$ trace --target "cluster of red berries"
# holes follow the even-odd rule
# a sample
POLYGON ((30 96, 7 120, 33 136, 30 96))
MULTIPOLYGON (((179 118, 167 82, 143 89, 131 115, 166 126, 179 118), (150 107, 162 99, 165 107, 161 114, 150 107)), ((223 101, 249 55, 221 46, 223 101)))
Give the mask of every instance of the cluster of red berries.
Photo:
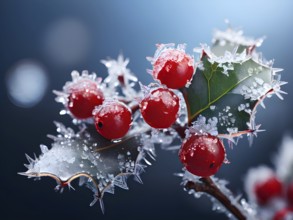
MULTIPOLYGON (((153 75, 154 79, 159 81, 165 87, 160 87, 152 90, 143 98, 139 104, 139 109, 144 120, 152 127, 158 129, 169 128, 176 121, 179 110, 179 97, 170 89, 178 89, 183 87, 190 82, 194 72, 193 58, 180 49, 169 48, 165 48, 159 55, 153 63, 153 75)), ((126 135, 132 124, 132 113, 126 104, 118 101, 108 101, 104 96, 103 91, 99 88, 98 83, 92 80, 84 79, 70 87, 67 106, 72 115, 79 119, 93 118, 95 123, 96 129, 102 136, 108 139, 119 139, 126 135)), ((188 171, 199 176, 209 176, 215 174, 225 159, 225 150, 221 140, 208 134, 192 134, 188 139, 183 142, 179 155, 182 162, 188 171)))
POLYGON ((93 118, 94 120, 97 131, 104 137, 108 139, 117 139, 123 137, 128 131, 131 125, 132 118, 131 111, 125 104, 119 101, 109 101, 105 100, 102 90, 98 87, 98 83, 94 81, 90 80, 81 80, 74 84, 70 87, 67 106, 72 115, 78 119, 84 119, 93 118))
POLYGON ((187 54, 181 49, 168 48, 164 48, 161 52, 160 50, 158 57, 155 57, 153 63, 153 69, 152 74, 154 79, 158 81, 167 88, 159 88, 154 90, 143 99, 140 104, 140 110, 143 118, 151 127, 159 129, 169 128, 176 120, 178 115, 179 107, 179 99, 175 93, 171 89, 179 89, 187 85, 191 81, 194 71, 193 58, 187 54))
MULTIPOLYGON (((167 49, 161 53, 154 64, 154 78, 166 86, 166 88, 158 88, 153 90, 142 99, 139 105, 142 116, 146 122, 152 127, 158 129, 168 128, 176 121, 179 109, 179 99, 174 92, 168 88, 178 89, 186 85, 192 78, 194 70, 193 63, 193 59, 182 50, 172 49, 167 49)), ((132 112, 124 103, 117 101, 108 101, 104 96, 103 92, 99 87, 97 82, 88 79, 84 79, 77 82, 70 87, 69 91, 67 106, 72 115, 78 119, 84 119, 93 118, 94 120, 97 131, 104 137, 108 139, 116 139, 121 138, 126 135, 131 126, 132 120, 132 112)))
MULTIPOLYGON (((163 86, 152 90, 143 98, 139 104, 139 109, 144 120, 152 127, 158 129, 163 129, 168 128, 174 124, 177 118, 180 106, 178 96, 170 89, 179 89, 187 85, 192 79, 194 72, 194 62, 192 57, 187 54, 182 49, 168 48, 164 48, 154 60, 152 73, 155 80, 159 81, 163 86)), ((108 101, 104 96, 103 91, 99 88, 98 83, 92 80, 84 79, 70 87, 67 106, 72 115, 79 119, 93 118, 95 123, 96 129, 102 136, 108 139, 119 139, 126 135, 132 124, 132 113, 126 104, 118 101, 108 101)), ((209 176, 215 174, 224 161, 225 155, 225 149, 220 139, 208 134, 192 134, 188 139, 183 142, 179 155, 182 162, 188 171, 199 176, 209 176)))
POLYGON ((263 207, 267 206, 275 199, 281 199, 286 202, 286 207, 283 208, 275 213, 273 220, 285 220, 287 215, 293 215, 293 182, 289 184, 283 184, 279 178, 273 175, 268 178, 264 179, 266 180, 259 181, 255 184, 253 190, 258 204, 263 207))

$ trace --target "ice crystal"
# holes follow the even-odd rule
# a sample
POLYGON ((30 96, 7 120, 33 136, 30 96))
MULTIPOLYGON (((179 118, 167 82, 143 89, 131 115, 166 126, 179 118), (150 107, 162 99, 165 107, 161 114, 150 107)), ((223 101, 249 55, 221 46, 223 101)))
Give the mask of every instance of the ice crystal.
POLYGON ((217 126, 218 122, 218 120, 216 117, 210 118, 208 119, 203 116, 200 115, 194 123, 193 121, 193 125, 187 131, 187 138, 189 135, 189 133, 208 133, 214 136, 217 136, 218 134, 217 126))
POLYGON ((241 45, 246 46, 251 46, 255 45, 257 47, 261 46, 262 42, 263 42, 265 37, 260 38, 256 39, 251 38, 243 35, 243 30, 238 30, 231 28, 229 28, 224 31, 218 30, 217 29, 214 33, 212 42, 215 44, 219 43, 222 46, 226 46, 224 45, 229 44, 233 46, 237 46, 241 45))
POLYGON ((111 59, 105 60, 101 60, 101 62, 105 65, 108 70, 108 75, 104 80, 104 86, 103 91, 104 91, 110 96, 117 95, 117 87, 120 86, 123 93, 127 99, 132 99, 136 97, 137 97, 137 91, 132 88, 134 87, 137 80, 137 78, 127 67, 129 60, 128 58, 124 60, 124 58, 122 54, 120 54, 117 59, 118 60, 111 59))
MULTIPOLYGON (((94 73, 90 74, 85 69, 81 74, 77 71, 72 71, 71 74, 72 80, 65 83, 65 84, 62 91, 58 91, 54 90, 53 92, 56 96, 55 100, 58 102, 62 103, 64 105, 64 109, 60 110, 60 115, 64 115, 67 114, 71 115, 70 110, 69 112, 67 108, 68 102, 68 98, 70 94, 74 91, 84 89, 97 88, 101 88, 101 81, 103 80, 94 73)), ((76 119, 72 116, 74 118, 74 122, 88 122, 92 123, 92 119, 78 120, 76 119)))
MULTIPOLYGON (((170 43, 168 44, 157 44, 157 49, 153 57, 147 57, 147 60, 153 65, 154 69, 152 70, 147 69, 147 72, 154 76, 155 80, 156 79, 158 78, 158 74, 165 65, 168 60, 173 60, 179 63, 181 61, 187 56, 189 59, 188 65, 193 67, 194 65, 194 58, 187 54, 185 54, 186 44, 178 44, 176 48, 174 43, 170 43)), ((189 81, 186 85, 186 87, 188 87, 190 83, 189 81)))

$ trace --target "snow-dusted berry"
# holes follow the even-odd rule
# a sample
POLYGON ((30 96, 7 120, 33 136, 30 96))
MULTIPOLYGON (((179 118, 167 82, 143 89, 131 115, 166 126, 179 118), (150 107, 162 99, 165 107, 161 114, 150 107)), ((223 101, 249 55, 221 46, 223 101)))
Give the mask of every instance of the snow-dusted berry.
POLYGON ((274 198, 281 196, 283 191, 282 184, 279 179, 275 176, 271 176, 271 177, 262 181, 257 182, 255 186, 254 187, 254 191, 256 196, 257 202, 261 205, 265 205, 274 198))
POLYGON ((68 102, 67 106, 72 115, 79 119, 84 119, 92 117, 92 112, 96 106, 98 106, 102 104, 104 100, 104 96, 102 91, 98 88, 95 82, 88 80, 82 80, 75 86, 74 86, 70 89, 70 93, 68 97, 68 102))
POLYGON ((97 130, 101 135, 107 139, 117 139, 121 138, 126 135, 131 125, 132 121, 132 116, 131 111, 124 103, 117 101, 104 101, 104 103, 95 109, 93 112, 95 124, 97 130))
POLYGON ((192 134, 188 139, 184 141, 179 152, 179 157, 181 161, 187 170, 191 173, 195 175, 205 177, 213 175, 216 173, 222 164, 225 158, 225 149, 222 142, 218 137, 207 134, 192 134))
POLYGON ((179 99, 175 93, 168 89, 163 88, 159 88, 154 90, 143 99, 140 104, 140 110, 143 118, 151 127, 159 129, 167 128, 171 126, 176 120, 178 115, 179 107, 179 99))
POLYGON ((293 182, 289 184, 286 191, 286 196, 289 204, 293 206, 293 182))
POLYGON ((173 48, 164 48, 156 59, 153 64, 153 69, 152 73, 154 78, 160 81, 160 83, 166 85, 168 88, 177 89, 181 88, 187 85, 191 80, 193 76, 194 70, 194 61, 192 57, 186 53, 183 49, 173 48))
POLYGON ((273 220, 285 220, 292 219, 293 215, 293 208, 291 207, 287 207, 282 209, 278 211, 277 211, 272 219, 273 220))

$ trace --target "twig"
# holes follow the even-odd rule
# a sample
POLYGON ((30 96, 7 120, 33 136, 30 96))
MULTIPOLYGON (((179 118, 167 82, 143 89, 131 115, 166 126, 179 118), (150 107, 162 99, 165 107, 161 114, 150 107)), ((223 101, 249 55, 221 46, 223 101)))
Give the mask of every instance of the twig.
POLYGON ((180 124, 176 123, 171 127, 178 133, 178 134, 183 140, 185 137, 185 130, 187 129, 187 125, 181 126, 180 124))
POLYGON ((196 191, 197 192, 204 192, 209 194, 215 198, 225 206, 237 219, 242 220, 246 220, 246 218, 242 212, 238 209, 238 207, 233 204, 232 203, 228 197, 219 189, 210 177, 204 177, 200 178, 200 180, 202 183, 197 182, 189 181, 186 183, 185 188, 189 190, 192 189, 196 191))

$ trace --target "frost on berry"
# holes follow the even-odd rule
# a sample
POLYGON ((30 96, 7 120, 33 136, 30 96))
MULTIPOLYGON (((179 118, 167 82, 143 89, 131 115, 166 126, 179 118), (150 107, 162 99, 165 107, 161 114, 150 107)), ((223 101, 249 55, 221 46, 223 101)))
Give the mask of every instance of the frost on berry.
POLYGON ((105 100, 102 105, 99 106, 94 109, 93 113, 94 121, 96 128, 97 132, 98 132, 104 137, 110 140, 113 139, 117 139, 121 138, 125 136, 129 130, 132 122, 132 116, 131 111, 129 107, 123 103, 115 100, 105 100))
POLYGON ((138 182, 142 182, 140 175, 144 170, 146 166, 149 162, 146 157, 150 155, 153 159, 154 155, 154 147, 151 141, 149 142, 143 131, 130 136, 127 136, 121 140, 115 142, 109 141, 99 135, 96 131, 93 125, 89 125, 83 128, 76 134, 71 128, 66 128, 60 123, 56 123, 58 136, 49 136, 54 140, 50 149, 44 145, 41 145, 41 155, 37 158, 32 159, 31 157, 27 156, 29 164, 25 165, 28 170, 20 174, 30 177, 34 177, 38 178, 47 176, 51 177, 57 181, 57 189, 63 190, 63 187, 67 185, 70 187, 71 181, 78 178, 80 179, 80 185, 85 185, 93 191, 94 197, 93 205, 95 201, 102 199, 105 193, 114 193, 114 187, 117 186, 124 189, 128 189, 126 180, 129 176, 133 176, 138 182))
POLYGON ((168 89, 164 88, 159 88, 152 91, 144 97, 140 103, 140 110, 143 117, 146 123, 148 123, 151 127, 159 129, 168 128, 176 121, 178 115, 179 107, 179 99, 175 93, 168 89))
POLYGON ((293 192, 292 171, 291 169, 293 153, 292 148, 292 138, 286 135, 283 139, 280 150, 275 156, 274 161, 275 165, 275 169, 270 168, 265 166, 260 166, 249 170, 245 178, 245 190, 248 195, 249 201, 258 205, 257 209, 257 213, 258 219, 291 219, 292 217, 293 192))
POLYGON ((225 32, 216 32, 213 40, 214 44, 211 48, 204 44, 199 48, 195 49, 195 52, 199 52, 201 56, 201 63, 199 64, 190 86, 187 89, 185 97, 187 101, 189 123, 197 120, 200 115, 206 118, 217 118, 219 136, 230 138, 237 137, 246 133, 252 143, 252 137, 257 135, 260 126, 256 124, 255 119, 257 106, 260 104, 264 107, 263 102, 265 98, 275 94, 282 99, 282 94, 286 94, 280 89, 285 82, 280 81, 280 69, 276 69, 272 67, 272 62, 268 62, 262 59, 260 55, 255 52, 252 54, 247 52, 248 49, 238 51, 240 45, 248 46, 253 45, 260 46, 261 40, 257 40, 247 39, 242 36, 242 32, 229 30, 225 32), (221 54, 218 49, 216 53, 213 48, 218 48, 220 46, 222 50, 221 54), (229 49, 231 45, 235 46, 234 50, 229 49))
POLYGON ((158 44, 154 57, 149 57, 147 58, 153 66, 153 70, 148 71, 153 75, 154 79, 159 81, 161 84, 165 85, 169 88, 178 89, 189 85, 194 73, 194 59, 190 55, 186 54, 185 49, 185 44, 179 44, 176 49, 174 44, 158 44))
POLYGON ((272 219, 273 220, 292 220, 293 218, 293 208, 291 207, 288 207, 284 208, 275 213, 275 214, 272 219))
POLYGON ((179 152, 179 157, 184 166, 187 170, 195 175, 205 177, 213 175, 216 173, 224 161, 225 157, 225 149, 221 140, 215 136, 208 134, 191 134, 187 139, 183 141, 181 148, 179 152))
POLYGON ((97 78, 95 73, 90 74, 86 71, 84 71, 80 74, 76 71, 71 72, 72 81, 67 82, 64 86, 62 91, 53 91, 57 96, 55 101, 60 102, 64 105, 65 109, 60 112, 60 114, 64 114, 68 113, 72 115, 79 120, 91 118, 93 109, 99 105, 103 103, 104 97, 103 93, 100 87, 101 78, 97 78))
MULTIPOLYGON (((256 125, 256 112, 258 105, 265 107, 263 101, 274 94, 283 99, 282 94, 287 94, 280 89, 287 82, 282 82, 280 74, 281 69, 272 68, 273 61, 266 61, 255 49, 262 44, 263 38, 257 39, 248 38, 244 36, 242 31, 229 28, 227 31, 216 31, 213 40, 213 44, 210 48, 207 44, 203 44, 198 48, 193 49, 195 52, 200 54, 200 61, 196 66, 196 71, 189 87, 182 92, 184 96, 188 112, 188 125, 190 126, 186 131, 186 136, 187 140, 195 134, 211 134, 223 139, 227 139, 229 144, 237 144, 239 138, 243 135, 247 135, 251 145, 253 139, 260 131, 260 125, 256 125)), ((275 189, 273 197, 277 198, 282 190, 281 181, 272 171, 268 172, 266 168, 260 175, 252 175, 253 177, 247 178, 246 187, 250 189, 249 197, 251 201, 257 201, 255 193, 263 190, 255 190, 252 185, 261 183, 260 179, 256 178, 276 177, 276 181, 272 180, 275 189)), ((233 199, 232 192, 226 194, 241 211, 247 215, 247 219, 257 219, 256 205, 251 206, 242 198, 233 199)), ((195 173, 191 174, 187 171, 182 175, 184 186, 186 182, 186 173, 189 173, 188 179, 198 184, 202 184, 201 178, 194 175, 202 175, 195 173)), ((218 186, 222 192, 225 192, 225 187, 219 184, 218 186)), ((215 208, 221 209, 221 205, 218 206, 216 201, 215 208)), ((212 198, 213 203, 215 202, 215 198, 212 198)), ((227 215, 231 218, 231 213, 227 215)), ((196 197, 199 193, 195 192, 196 197)))

